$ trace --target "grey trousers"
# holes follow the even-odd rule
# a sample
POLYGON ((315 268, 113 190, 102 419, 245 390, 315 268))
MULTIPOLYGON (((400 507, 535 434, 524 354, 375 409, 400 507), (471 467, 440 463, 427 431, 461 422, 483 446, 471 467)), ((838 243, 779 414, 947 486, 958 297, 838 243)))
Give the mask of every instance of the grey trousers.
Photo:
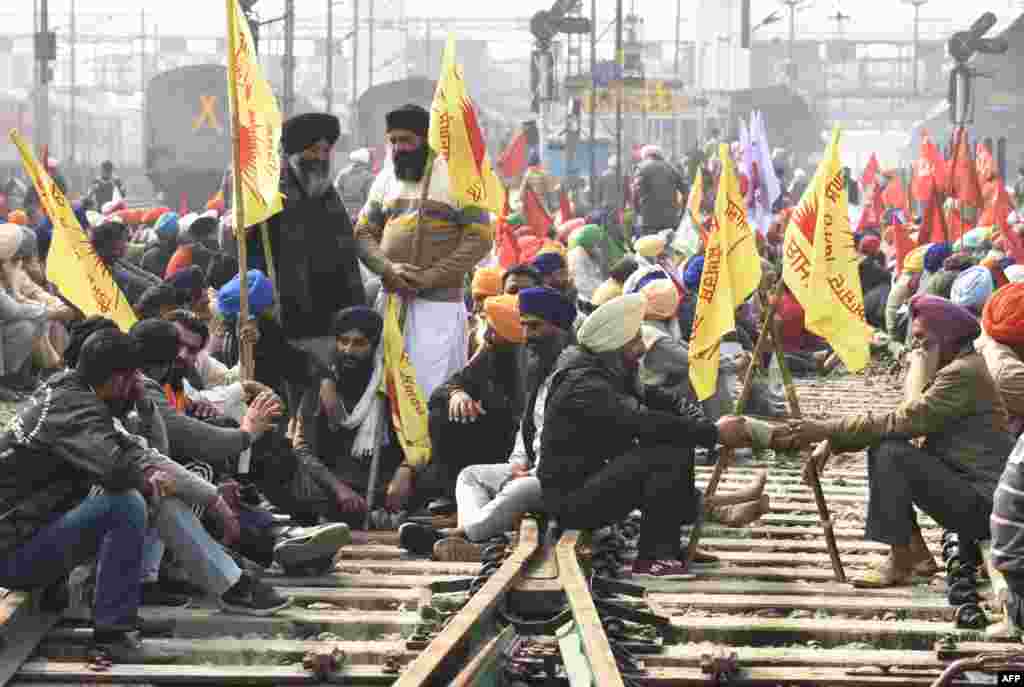
POLYGON ((467 539, 476 542, 481 542, 515 528, 517 521, 528 511, 539 509, 542 505, 541 485, 537 477, 533 475, 512 479, 512 465, 505 463, 472 465, 461 470, 457 478, 455 493, 458 511, 458 526, 466 532, 467 539))

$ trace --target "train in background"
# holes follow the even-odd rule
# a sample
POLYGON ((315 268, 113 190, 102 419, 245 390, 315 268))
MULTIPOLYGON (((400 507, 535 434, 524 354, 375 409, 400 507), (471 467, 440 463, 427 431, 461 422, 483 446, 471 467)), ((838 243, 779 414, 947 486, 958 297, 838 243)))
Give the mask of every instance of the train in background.
MULTIPOLYGON (((199 207, 221 188, 231 164, 231 131, 226 67, 217 63, 179 67, 159 73, 150 80, 145 93, 145 121, 144 142, 146 174, 156 191, 162 194, 166 202, 176 208, 184 197, 192 208, 199 207)), ((312 103, 301 97, 296 97, 292 114, 300 114, 314 110, 312 103)))
MULTIPOLYGON (((357 99, 355 111, 350 118, 351 129, 347 143, 350 149, 365 147, 371 149, 375 168, 379 168, 386 156, 385 133, 385 118, 387 113, 406 104, 416 104, 430 110, 436 88, 436 81, 425 77, 418 76, 379 84, 368 89, 357 99)), ((513 125, 499 113, 479 101, 475 101, 478 112, 478 119, 492 160, 496 159, 504 143, 510 139, 513 132, 513 125)))

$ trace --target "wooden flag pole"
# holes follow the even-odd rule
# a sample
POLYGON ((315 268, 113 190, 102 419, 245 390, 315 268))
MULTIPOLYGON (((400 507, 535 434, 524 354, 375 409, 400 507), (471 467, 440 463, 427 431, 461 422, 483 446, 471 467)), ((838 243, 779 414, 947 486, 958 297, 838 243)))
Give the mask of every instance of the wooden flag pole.
MULTIPOLYGON (((774 318, 775 310, 775 304, 781 295, 784 288, 784 282, 780 275, 773 293, 773 297, 767 307, 762 325, 754 351, 752 360, 746 372, 741 392, 735 407, 735 414, 741 415, 750 396, 754 371, 768 342, 770 326, 774 318)), ((725 447, 719 454, 712 474, 704 491, 705 502, 714 496, 723 475, 733 457, 733 450, 725 447)), ((701 535, 702 518, 698 517, 697 522, 692 527, 685 561, 688 568, 692 565, 698 546, 701 535)))
MULTIPOLYGON (((243 381, 251 380, 253 375, 253 364, 252 345, 241 337, 242 326, 249 321, 249 298, 247 274, 248 270, 247 239, 244 211, 244 201, 242 179, 239 107, 237 84, 233 78, 228 78, 228 86, 231 109, 233 181, 234 200, 233 205, 236 239, 238 250, 240 293, 240 305, 237 325, 238 329, 240 376, 243 381)), ((226 0, 229 31, 232 30, 236 13, 235 0, 226 0)), ((229 50, 232 43, 229 36, 229 50)))
MULTIPOLYGON (((812 489, 821 524, 824 532, 833 570, 837 581, 844 584, 847 580, 837 545, 829 509, 821 485, 816 458, 812 457, 807 464, 808 468, 805 473, 812 489)), ((780 368, 790 408, 790 415, 796 418, 802 417, 797 394, 791 374, 785 361, 781 340, 777 328, 773 326, 770 333, 777 362, 780 368)))

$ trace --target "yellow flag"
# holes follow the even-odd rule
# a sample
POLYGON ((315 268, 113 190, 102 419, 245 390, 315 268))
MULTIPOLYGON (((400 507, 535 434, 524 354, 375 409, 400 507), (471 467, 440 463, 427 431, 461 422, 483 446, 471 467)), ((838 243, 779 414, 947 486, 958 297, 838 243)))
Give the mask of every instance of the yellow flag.
POLYGON ((704 400, 711 396, 716 388, 719 366, 721 338, 727 333, 736 329, 735 311, 757 288, 761 280, 761 264, 753 231, 747 221, 745 204, 727 147, 723 144, 720 151, 723 167, 716 200, 713 227, 706 250, 689 350, 689 377, 699 400, 704 400))
POLYGON ((701 220, 700 213, 703 195, 703 183, 702 170, 698 169, 696 177, 690 190, 687 207, 695 227, 701 226, 701 220))
POLYGON ((10 138, 20 152, 25 169, 32 181, 43 208, 53 224, 53 237, 47 260, 47 279, 57 286, 61 294, 87 316, 100 315, 111 319, 125 332, 136 322, 136 315, 117 285, 108 269, 96 254, 89 239, 80 225, 66 197, 32 153, 31 148, 15 129, 10 131, 10 138))
POLYGON ((279 148, 282 126, 282 117, 270 84, 265 78, 255 52, 255 47, 248 24, 237 0, 227 0, 228 46, 228 85, 231 114, 234 152, 233 165, 241 186, 241 202, 235 197, 236 231, 262 222, 283 209, 280 187, 281 162, 279 148), (240 217, 242 226, 236 225, 240 217))
POLYGON ((869 344, 871 331, 865 320, 862 289, 858 269, 858 258, 849 221, 847 194, 839 153, 840 130, 836 126, 829 145, 814 177, 793 214, 785 234, 783 274, 784 281, 805 310, 805 328, 826 339, 849 370, 857 372, 866 366, 870 357, 869 344))
POLYGON ((431 445, 428 423, 428 407, 411 361, 405 349, 404 338, 399 322, 398 312, 400 297, 396 295, 388 295, 383 329, 384 361, 384 387, 390 402, 392 420, 407 463, 415 467, 427 464, 431 456, 431 445))
POLYGON ((447 164, 449 177, 449 193, 458 208, 474 207, 486 210, 494 217, 499 216, 504 208, 504 188, 493 169, 478 122, 476 107, 466 91, 462 69, 456 62, 454 37, 449 36, 443 55, 441 73, 434 96, 429 133, 429 146, 443 157, 447 164))

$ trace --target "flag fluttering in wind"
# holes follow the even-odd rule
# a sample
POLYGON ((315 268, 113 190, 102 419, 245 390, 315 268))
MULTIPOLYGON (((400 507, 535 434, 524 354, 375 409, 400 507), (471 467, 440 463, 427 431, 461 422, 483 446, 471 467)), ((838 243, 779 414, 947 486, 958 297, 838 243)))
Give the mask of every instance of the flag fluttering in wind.
POLYGON ((705 261, 697 299, 697 305, 689 349, 689 377, 699 400, 703 400, 711 396, 716 388, 719 366, 721 338, 727 333, 736 329, 735 310, 760 284, 762 273, 754 232, 747 220, 745 205, 727 145, 720 144, 720 155, 723 165, 717 194, 714 219, 715 227, 711 234, 705 253, 705 261))
POLYGON ((701 207, 704 193, 703 184, 703 176, 702 169, 698 168, 696 176, 691 187, 687 204, 687 209, 694 226, 701 227, 701 207))
POLYGON ((526 171, 528 159, 528 139, 526 131, 519 131, 502 152, 497 162, 499 170, 503 176, 510 179, 521 176, 526 171))
POLYGON ((548 237, 553 224, 553 220, 532 188, 525 186, 521 196, 522 214, 527 224, 532 230, 535 235, 543 241, 548 237))
POLYGON ((878 174, 880 170, 880 165, 876 154, 872 153, 868 163, 863 172, 860 180, 862 189, 865 190, 870 186, 876 184, 878 174))
POLYGON ((783 275, 785 282, 805 310, 805 325, 808 330, 826 339, 850 371, 858 371, 864 368, 869 360, 870 329, 865 321, 862 289, 859 276, 858 257, 849 223, 846 186, 839 153, 840 130, 836 126, 829 145, 814 177, 793 214, 785 235, 783 275))
POLYGON ((439 153, 447 163, 449 179, 449 194, 459 208, 474 207, 489 211, 495 217, 503 210, 505 190, 492 167, 478 120, 476 107, 466 91, 462 68, 457 64, 454 38, 449 36, 443 53, 441 72, 433 100, 428 140, 430 147, 439 153))
POLYGON ((136 321, 136 315, 106 266, 100 259, 63 193, 32 153, 31 146, 13 129, 10 138, 21 154, 24 167, 38 195, 40 203, 53 225, 53 236, 47 260, 47 279, 53 283, 64 297, 88 316, 99 315, 112 320, 126 333, 136 321))
POLYGON ((279 149, 282 127, 282 117, 276 99, 259 63, 248 23, 237 0, 227 0, 228 34, 228 84, 234 144, 234 167, 236 196, 239 191, 242 197, 233 199, 236 216, 235 232, 240 233, 246 228, 262 222, 284 209, 280 188, 281 161, 279 149))
POLYGON ((945 193, 947 186, 946 162, 937 146, 932 140, 927 130, 922 130, 921 137, 921 146, 918 160, 914 164, 914 178, 911 187, 911 193, 915 199, 925 203, 935 202, 936 197, 945 193))
POLYGON ((750 207, 750 221, 763 235, 769 230, 774 220, 773 207, 782 193, 782 186, 775 172, 767 137, 767 130, 763 114, 759 111, 754 111, 751 116, 750 134, 752 203, 750 207))

